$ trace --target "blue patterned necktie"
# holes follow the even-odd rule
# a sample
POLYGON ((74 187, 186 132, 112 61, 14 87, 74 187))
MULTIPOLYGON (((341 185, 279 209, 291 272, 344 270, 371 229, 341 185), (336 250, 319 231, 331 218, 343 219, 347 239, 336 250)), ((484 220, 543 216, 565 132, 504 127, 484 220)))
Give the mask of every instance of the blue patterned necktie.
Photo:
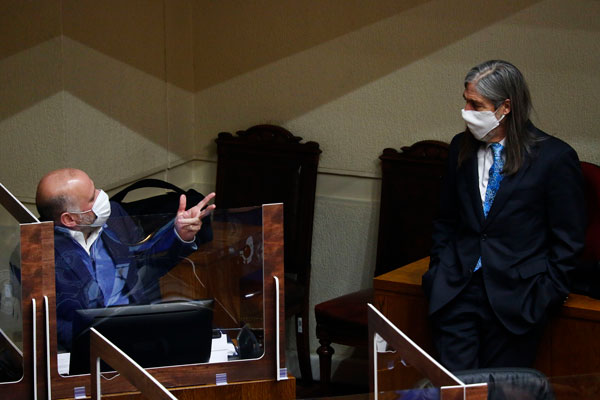
MULTIPOLYGON (((489 178, 485 194, 485 199, 483 205, 484 216, 487 217, 503 177, 501 173, 504 166, 504 161, 501 156, 503 146, 499 143, 494 143, 490 146, 493 153, 493 162, 489 172, 489 178)), ((481 266, 481 257, 480 257, 474 269, 476 272, 481 266)))

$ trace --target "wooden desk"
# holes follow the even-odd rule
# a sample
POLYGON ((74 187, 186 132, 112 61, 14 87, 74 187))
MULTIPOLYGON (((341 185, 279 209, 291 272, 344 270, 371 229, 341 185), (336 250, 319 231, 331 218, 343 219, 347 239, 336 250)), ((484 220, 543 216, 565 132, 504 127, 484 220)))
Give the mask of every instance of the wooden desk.
MULTIPOLYGON (((171 393, 178 399, 193 400, 212 400, 233 399, 256 400, 271 400, 294 399, 296 390, 296 382, 295 378, 290 376, 287 380, 278 381, 274 380, 260 380, 241 382, 231 382, 226 385, 210 385, 178 388, 170 389, 171 393)), ((133 393, 127 393, 110 395, 110 400, 145 400, 148 398, 143 396, 138 392, 133 393)), ((105 398, 104 394, 101 398, 105 398)))
MULTIPOLYGON (((600 373, 600 311, 600 301, 581 295, 571 294, 559 312, 551 321, 541 341, 535 367, 550 377, 600 373)), ((424 258, 406 266, 374 278, 374 305, 421 347, 427 352, 434 354, 427 318, 427 304, 421 288, 421 277, 428 268, 429 258, 424 258)), ((406 383, 412 384, 411 377, 406 377, 406 383)))

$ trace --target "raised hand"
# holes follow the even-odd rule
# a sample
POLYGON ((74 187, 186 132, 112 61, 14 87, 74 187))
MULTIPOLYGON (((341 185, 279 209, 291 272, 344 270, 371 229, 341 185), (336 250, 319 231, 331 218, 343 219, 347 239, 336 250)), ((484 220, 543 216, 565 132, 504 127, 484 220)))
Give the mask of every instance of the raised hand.
POLYGON ((186 196, 182 194, 180 198, 179 208, 175 220, 175 228, 180 238, 185 241, 190 241, 194 240, 196 233, 202 228, 202 219, 217 207, 213 204, 207 205, 215 196, 215 193, 210 193, 195 206, 186 211, 186 196))

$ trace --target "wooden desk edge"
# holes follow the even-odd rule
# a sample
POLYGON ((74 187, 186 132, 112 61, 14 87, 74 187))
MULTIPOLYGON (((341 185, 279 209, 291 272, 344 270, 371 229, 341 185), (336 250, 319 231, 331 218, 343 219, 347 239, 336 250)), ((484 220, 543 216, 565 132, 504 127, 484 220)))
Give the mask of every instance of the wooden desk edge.
MULTIPOLYGON (((376 277, 373 280, 373 286, 376 291, 397 292, 405 294, 422 294, 421 283, 421 277, 427 271, 429 264, 429 256, 376 277)), ((561 309, 559 315, 575 318, 593 320, 600 320, 600 300, 591 298, 587 296, 571 293, 561 309)))

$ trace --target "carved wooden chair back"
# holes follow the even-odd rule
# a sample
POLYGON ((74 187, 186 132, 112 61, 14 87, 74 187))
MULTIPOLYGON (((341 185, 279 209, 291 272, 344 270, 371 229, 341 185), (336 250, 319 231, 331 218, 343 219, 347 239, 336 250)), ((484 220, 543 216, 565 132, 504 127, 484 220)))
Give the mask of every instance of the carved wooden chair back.
POLYGON ((244 131, 238 131, 235 135, 225 132, 220 133, 216 139, 218 154, 216 195, 216 204, 218 208, 233 208, 282 202, 284 206, 284 236, 285 306, 286 316, 295 316, 297 329, 296 335, 300 367, 303 379, 309 380, 311 376, 308 343, 308 310, 313 222, 317 171, 321 151, 317 142, 301 143, 302 138, 295 136, 284 128, 272 125, 256 125, 244 131))
POLYGON ((375 277, 429 255, 431 246, 432 222, 438 209, 440 185, 448 154, 448 144, 439 141, 428 140, 418 142, 411 146, 403 147, 400 152, 391 148, 385 149, 380 157, 382 169, 382 183, 375 277))

